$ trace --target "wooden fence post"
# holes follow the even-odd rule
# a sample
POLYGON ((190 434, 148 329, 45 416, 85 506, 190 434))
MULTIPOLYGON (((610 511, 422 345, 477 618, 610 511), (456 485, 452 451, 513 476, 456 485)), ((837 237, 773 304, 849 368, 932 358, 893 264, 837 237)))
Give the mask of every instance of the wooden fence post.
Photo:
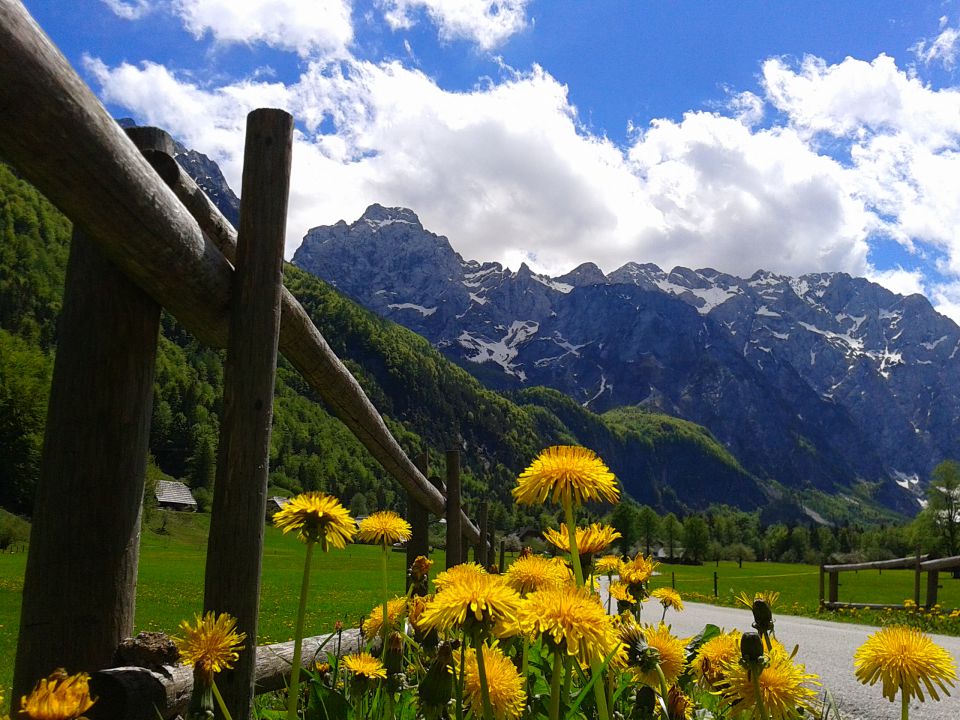
MULTIPOLYGON (((429 514, 426 508, 421 505, 411 493, 407 492, 407 517, 412 529, 412 535, 406 546, 407 585, 409 589, 410 582, 409 569, 416 557, 421 555, 429 558, 430 553, 429 542, 429 514)), ((429 477, 429 457, 427 453, 422 453, 414 459, 414 463, 424 477, 429 477)))
POLYGON ((916 607, 919 607, 920 603, 921 583, 921 549, 919 545, 917 548, 916 557, 914 581, 914 602, 916 607))
POLYGON ((925 606, 927 610, 930 610, 933 606, 937 604, 938 599, 939 579, 939 571, 934 569, 927 570, 927 584, 926 601, 925 606))
POLYGON ((832 605, 838 602, 839 572, 837 571, 829 571, 829 588, 828 603, 832 605))
POLYGON ((490 503, 487 499, 480 503, 480 564, 486 567, 490 564, 490 547, 488 534, 490 530, 489 526, 490 518, 490 503))
POLYGON ((825 575, 824 566, 822 563, 819 568, 818 604, 821 610, 824 608, 825 580, 825 575))
POLYGON ((448 450, 445 455, 446 463, 446 544, 446 568, 452 567, 463 562, 461 518, 461 501, 460 456, 458 450, 448 450))
POLYGON ((718 596, 718 574, 715 570, 713 573, 713 593, 715 598, 719 597, 718 596))
POLYGON ((231 320, 224 376, 223 414, 207 554, 204 606, 207 611, 228 612, 238 619, 238 629, 246 633, 246 641, 233 670, 222 673, 217 683, 234 717, 248 719, 253 702, 262 553, 269 465, 270 439, 280 317, 282 268, 292 151, 293 117, 281 110, 261 109, 249 113, 247 120, 236 269, 231 296, 231 320))
POLYGON ((92 240, 76 225, 69 255, 59 333, 24 584, 12 698, 29 693, 36 681, 61 666, 72 672, 97 670, 111 665, 117 646, 133 629, 143 493, 151 416, 160 306, 105 259, 92 240))
POLYGON ((505 571, 505 539, 501 539, 499 547, 498 572, 502 575, 505 571))

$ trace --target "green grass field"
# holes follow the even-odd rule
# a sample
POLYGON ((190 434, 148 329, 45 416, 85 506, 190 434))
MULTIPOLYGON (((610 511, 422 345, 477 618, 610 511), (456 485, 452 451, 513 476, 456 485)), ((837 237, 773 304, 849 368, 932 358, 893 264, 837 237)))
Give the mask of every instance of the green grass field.
MULTIPOLYGON (((208 515, 157 513, 149 526, 154 529, 165 523, 165 533, 146 529, 142 539, 135 629, 175 633, 178 623, 201 610, 208 515)), ((772 563, 745 563, 741 569, 731 562, 698 566, 661 566, 652 586, 674 585, 690 599, 713 596, 713 573, 717 571, 720 601, 730 605, 735 594, 772 590, 782 593, 776 612, 814 616, 818 606, 818 570, 816 566, 772 563)), ((380 600, 380 550, 373 546, 351 545, 347 549, 315 554, 311 577, 311 593, 306 621, 307 635, 327 633, 338 619, 352 627, 380 600)), ((268 526, 265 536, 259 644, 291 640, 306 546, 268 526)), ((26 553, 0 554, 0 687, 10 689, 26 553)), ((913 595, 913 574, 909 571, 862 572, 841 574, 840 601, 899 603, 913 595)), ((941 574, 940 602, 944 608, 960 607, 960 581, 941 574)), ((391 591, 403 592, 405 554, 393 551, 388 561, 391 591)), ((860 616, 861 621, 870 622, 873 618, 860 616)), ((443 563, 438 554, 436 569, 443 563)))
MULTIPOLYGON (((781 593, 778 612, 808 615, 815 614, 818 607, 819 570, 817 566, 776 563, 744 563, 743 568, 738 568, 737 563, 721 561, 718 566, 713 563, 697 566, 660 565, 660 574, 652 583, 654 587, 671 585, 671 574, 675 575, 675 587, 682 595, 691 593, 713 597, 713 572, 718 574, 717 592, 723 602, 732 602, 734 596, 742 592, 752 593, 765 590, 774 590, 781 593)), ((912 570, 887 570, 880 572, 876 570, 840 573, 839 598, 840 602, 901 603, 905 599, 914 597, 914 575, 912 570)), ((938 601, 945 608, 960 608, 960 580, 953 580, 948 573, 941 573, 938 601)), ((923 575, 921 602, 925 599, 926 575, 923 575)))

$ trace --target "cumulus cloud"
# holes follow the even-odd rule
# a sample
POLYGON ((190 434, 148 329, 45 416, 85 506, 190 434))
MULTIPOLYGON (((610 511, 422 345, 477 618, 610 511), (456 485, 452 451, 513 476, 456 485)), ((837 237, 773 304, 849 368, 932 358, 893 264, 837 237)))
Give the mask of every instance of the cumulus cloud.
POLYGON ((483 50, 489 50, 501 44, 526 26, 526 6, 530 0, 380 0, 385 19, 394 30, 411 28, 415 23, 417 11, 425 11, 433 23, 437 26, 440 38, 445 41, 463 39, 474 43, 483 50))
POLYGON ((923 39, 917 42, 911 49, 921 63, 925 65, 941 64, 946 70, 952 70, 956 65, 957 57, 960 50, 960 29, 947 26, 948 18, 944 16, 940 20, 940 33, 933 39, 923 39))
POLYGON ((239 188, 245 114, 257 106, 286 107, 298 119, 286 254, 289 258, 309 226, 356 219, 370 202, 411 207, 431 230, 448 236, 462 256, 512 265, 524 260, 537 270, 557 274, 590 259, 609 272, 627 261, 705 267, 747 276, 760 268, 791 274, 836 270, 867 276, 897 292, 925 291, 940 310, 960 320, 960 199, 952 189, 960 171, 960 92, 932 89, 882 55, 870 62, 850 58, 833 65, 812 57, 793 64, 776 58, 763 63, 761 93, 740 93, 723 112, 689 112, 679 120, 660 119, 633 131, 625 148, 591 133, 580 123, 565 86, 538 66, 464 92, 445 91, 429 76, 400 62, 312 60, 291 84, 254 79, 205 89, 157 64, 107 66, 93 58, 86 63, 108 101, 127 108, 142 121, 166 127, 186 143, 216 158, 234 188, 239 188), (931 282, 919 270, 871 264, 871 243, 877 236, 896 240, 922 264, 936 258, 937 282, 931 282))
POLYGON ((303 56, 319 53, 343 56, 353 37, 353 27, 351 21, 351 5, 349 0, 246 0, 173 0, 172 9, 181 19, 186 29, 198 39, 209 33, 216 41, 224 43, 263 43, 274 47, 295 51, 303 56))
POLYGON ((119 17, 128 20, 136 20, 150 13, 154 8, 149 0, 101 0, 107 7, 119 17))

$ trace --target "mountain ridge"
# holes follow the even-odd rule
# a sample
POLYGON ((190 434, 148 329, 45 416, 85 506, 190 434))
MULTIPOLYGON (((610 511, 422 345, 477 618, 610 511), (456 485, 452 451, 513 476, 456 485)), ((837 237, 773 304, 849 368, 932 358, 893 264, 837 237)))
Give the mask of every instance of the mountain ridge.
POLYGON ((630 262, 606 275, 591 262, 555 278, 537 274, 524 264, 515 272, 494 263, 463 259, 446 238, 428 231, 411 210, 372 205, 357 221, 310 229, 292 262, 326 280, 363 305, 422 334, 446 355, 497 388, 518 389, 538 384, 556 388, 595 411, 636 404, 703 424, 754 474, 796 487, 813 486, 833 493, 860 481, 877 482, 887 505, 917 509, 920 482, 940 460, 960 454, 955 428, 960 420, 960 329, 920 295, 900 296, 868 280, 841 273, 814 273, 795 278, 761 270, 744 279, 709 268, 663 270, 655 265, 630 262))

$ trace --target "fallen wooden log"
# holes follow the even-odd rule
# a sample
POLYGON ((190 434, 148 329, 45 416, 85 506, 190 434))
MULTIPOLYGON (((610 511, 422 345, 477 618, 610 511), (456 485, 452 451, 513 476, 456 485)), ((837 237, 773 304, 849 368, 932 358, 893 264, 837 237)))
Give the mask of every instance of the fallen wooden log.
MULTIPOLYGON (((155 669, 140 667, 118 667, 98 671, 91 676, 91 694, 98 699, 87 715, 92 720, 155 720, 159 717, 172 718, 186 711, 193 688, 193 668, 185 665, 165 665, 155 669)), ((260 694, 285 688, 293 658, 293 642, 258 646, 255 669, 256 692, 260 694)), ((317 661, 324 661, 328 653, 344 655, 360 651, 363 646, 359 629, 350 629, 343 632, 303 639, 302 667, 309 668, 317 661)))

